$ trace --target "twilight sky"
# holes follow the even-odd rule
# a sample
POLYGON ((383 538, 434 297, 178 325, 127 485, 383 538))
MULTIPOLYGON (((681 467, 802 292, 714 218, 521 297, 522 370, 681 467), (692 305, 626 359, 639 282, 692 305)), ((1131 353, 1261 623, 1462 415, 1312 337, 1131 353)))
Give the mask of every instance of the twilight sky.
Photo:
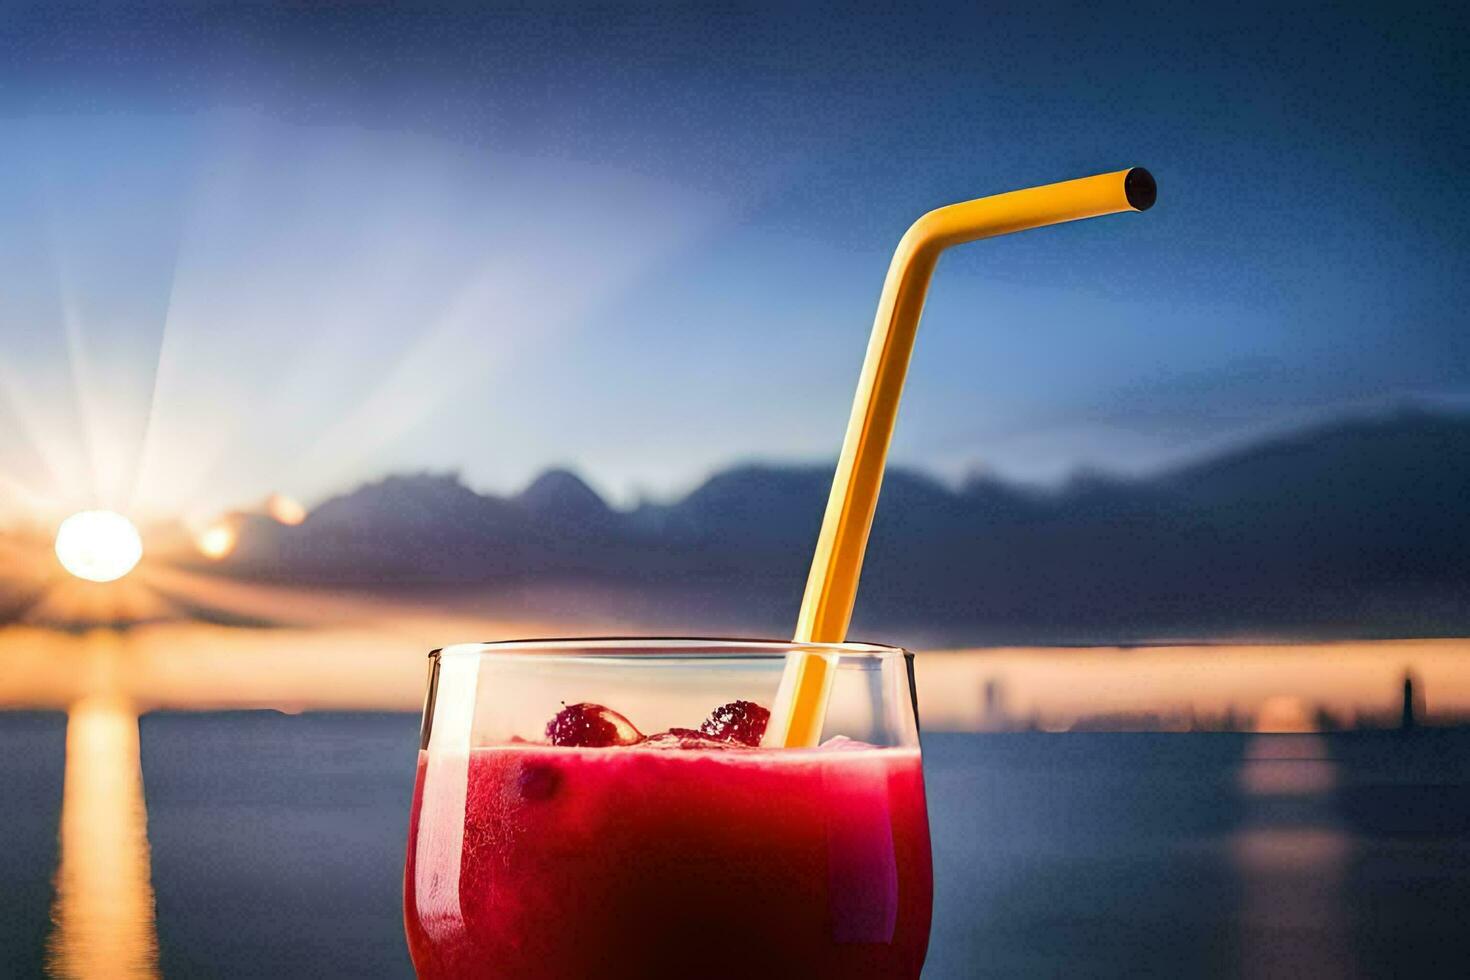
POLYGON ((953 478, 977 469, 1052 481, 1079 467, 1140 472, 1272 429, 1412 399, 1460 405, 1470 401, 1470 345, 1463 176, 1470 163, 1470 19, 1463 10, 1406 3, 1324 9, 1027 3, 880 14, 787 11, 594 13, 552 4, 525 13, 379 6, 5 7, 0 27, 0 510, 47 513, 96 504, 200 519, 279 489, 308 501, 392 470, 460 468, 474 487, 513 491, 546 465, 570 464, 618 500, 683 491, 715 467, 746 458, 817 460, 836 455, 888 255, 909 222, 931 206, 1136 164, 1153 170, 1161 191, 1155 209, 973 245, 945 257, 930 293, 893 456, 953 478))

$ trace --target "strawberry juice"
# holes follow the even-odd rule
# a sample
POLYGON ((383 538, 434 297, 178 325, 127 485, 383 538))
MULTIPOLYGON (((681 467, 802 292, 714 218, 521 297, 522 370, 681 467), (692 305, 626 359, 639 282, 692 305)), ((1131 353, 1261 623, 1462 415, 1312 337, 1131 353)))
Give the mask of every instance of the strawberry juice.
POLYGON ((564 744, 514 744, 475 748, 455 756, 420 753, 405 876, 406 930, 419 977, 554 978, 918 978, 925 954, 931 914, 932 872, 920 754, 916 748, 877 748, 849 742, 812 749, 757 748, 681 730, 629 744, 587 738, 581 728, 564 744))

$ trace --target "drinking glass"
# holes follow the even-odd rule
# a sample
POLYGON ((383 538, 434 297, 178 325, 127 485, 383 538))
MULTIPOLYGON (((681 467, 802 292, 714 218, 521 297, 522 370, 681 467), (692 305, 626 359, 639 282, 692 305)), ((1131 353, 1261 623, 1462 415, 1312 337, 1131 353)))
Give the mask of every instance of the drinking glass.
POLYGON ((910 654, 895 648, 853 643, 828 645, 736 640, 652 639, 576 639, 458 645, 432 653, 405 870, 405 923, 411 955, 420 977, 512 977, 518 980, 743 976, 819 978, 917 978, 924 960, 931 918, 932 869, 910 654), (756 748, 720 729, 720 719, 756 717, 775 700, 788 652, 832 653, 837 669, 819 748, 756 748), (604 717, 601 705, 631 722, 616 745, 552 744, 548 724, 558 717, 604 717))

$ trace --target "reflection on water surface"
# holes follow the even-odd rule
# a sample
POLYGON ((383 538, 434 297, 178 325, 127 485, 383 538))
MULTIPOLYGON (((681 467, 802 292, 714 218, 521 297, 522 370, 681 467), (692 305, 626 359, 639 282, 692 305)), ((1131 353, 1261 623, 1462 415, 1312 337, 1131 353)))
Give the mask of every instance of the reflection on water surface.
POLYGON ((122 699, 99 695, 77 702, 68 713, 64 788, 60 825, 60 856, 52 918, 55 927, 47 943, 47 972, 58 977, 92 978, 107 977, 132 978, 157 976, 157 940, 136 712, 122 699))

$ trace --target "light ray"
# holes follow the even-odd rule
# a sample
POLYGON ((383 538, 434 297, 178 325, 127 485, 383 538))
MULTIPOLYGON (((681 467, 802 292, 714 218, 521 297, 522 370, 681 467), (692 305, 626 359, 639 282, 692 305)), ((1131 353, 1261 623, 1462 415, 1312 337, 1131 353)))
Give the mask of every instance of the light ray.
POLYGON ((9 365, 0 362, 0 396, 8 405, 17 427, 9 431, 44 472, 44 478, 49 478, 52 492, 48 494, 22 479, 11 474, 0 473, 0 480, 11 494, 21 498, 30 510, 43 513, 58 495, 57 490, 61 484, 50 445, 38 437, 34 416, 25 402, 21 388, 9 365))
POLYGON ((51 138, 28 143, 37 206, 36 229, 54 286, 55 306, 76 425, 73 437, 83 464, 79 480, 74 473, 63 489, 72 494, 83 494, 85 507, 125 508, 140 455, 148 395, 156 369, 156 349, 148 349, 158 338, 179 242, 177 174, 188 163, 187 128, 168 121, 143 123, 108 118, 83 127, 50 131, 51 138), (83 161, 100 152, 107 154, 107 181, 100 181, 83 161), (117 146, 119 129, 129 134, 128 144, 150 145, 148 154, 117 146))
POLYGON ((62 280, 60 297, 63 332, 65 338, 71 384, 71 393, 80 423, 79 437, 83 455, 88 463, 88 487, 91 500, 106 506, 114 505, 103 492, 101 480, 104 464, 98 448, 100 441, 94 431, 98 414, 94 402, 85 342, 74 303, 70 295, 59 257, 57 261, 59 276, 62 280))
MULTIPOLYGON (((478 411, 484 411, 488 386, 549 342, 559 344, 647 270, 714 223, 716 207, 677 188, 593 165, 501 157, 403 134, 304 129, 231 113, 162 134, 168 146, 205 154, 169 156, 164 169, 198 163, 184 180, 151 180, 141 158, 122 157, 130 205, 101 219, 98 236, 83 240, 76 229, 98 192, 69 193, 86 171, 37 167, 43 213, 38 220, 55 283, 57 354, 41 348, 70 398, 47 404, 17 378, 0 377, 55 489, 55 503, 38 487, 14 496, 53 513, 103 505, 144 524, 181 519, 200 532, 222 512, 284 489, 307 500, 395 465, 443 465, 438 455, 420 454, 407 438, 479 384, 478 411), (138 334, 156 330, 157 350, 138 345, 138 334), (142 229, 151 237, 135 250, 130 236, 142 229)), ((39 295, 30 304, 41 310, 53 301, 39 295)))
MULTIPOLYGON (((139 512, 191 513, 197 530, 242 500, 258 499, 287 482, 296 494, 320 493, 365 475, 418 425, 446 409, 465 388, 508 371, 533 348, 553 340, 713 221, 709 204, 683 200, 676 190, 585 167, 550 176, 540 167, 496 159, 491 166, 399 137, 364 147, 342 136, 291 132, 293 151, 303 156, 292 180, 274 193, 301 196, 301 206, 287 221, 256 229, 240 203, 256 197, 265 174, 279 182, 280 157, 238 142, 221 150, 221 172, 200 189, 180 255, 135 500, 139 512), (311 164, 349 154, 373 205, 351 209, 352 236, 317 242, 347 209, 337 178, 311 164), (300 272, 330 241, 332 260, 308 277, 300 272), (362 168, 363 159, 384 161, 379 168, 362 168)), ((250 139, 282 141, 282 133, 257 125, 250 139)))
POLYGON ((87 482, 86 459, 78 450, 78 439, 62 434, 42 410, 43 400, 23 382, 10 365, 0 362, 0 387, 6 392, 21 434, 34 447, 38 459, 50 480, 48 490, 37 490, 30 495, 38 505, 38 516, 45 517, 73 509, 86 503, 86 498, 77 489, 87 482))
POLYGON ((144 464, 147 458, 156 418, 164 353, 168 340, 168 327, 172 319, 171 315, 176 291, 178 262, 183 246, 183 237, 181 232, 173 258, 173 263, 169 271, 167 297, 161 315, 162 329, 159 336, 158 347, 153 361, 143 426, 132 461, 130 476, 126 483, 125 507, 131 512, 136 506, 139 487, 142 481, 144 464))

